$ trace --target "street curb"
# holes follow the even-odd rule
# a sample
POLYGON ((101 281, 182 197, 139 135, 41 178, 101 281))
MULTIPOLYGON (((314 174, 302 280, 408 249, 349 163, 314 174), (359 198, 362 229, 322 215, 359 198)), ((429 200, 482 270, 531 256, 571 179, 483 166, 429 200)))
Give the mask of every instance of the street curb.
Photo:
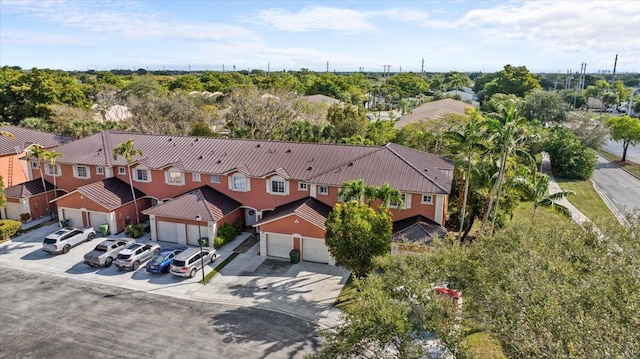
POLYGON ((607 195, 593 179, 591 179, 592 186, 596 192, 600 197, 609 209, 623 226, 629 226, 629 224, 624 216, 611 202, 611 201, 607 195))
MULTIPOLYGON (((601 154, 599 150, 598 153, 597 151, 598 155, 607 161, 615 165, 619 168, 623 170, 627 173, 639 180, 640 180, 640 176, 637 175, 629 171, 625 168, 621 166, 615 162, 610 160, 601 154)), ((636 163, 632 161, 631 161, 627 161, 629 162, 636 163)))

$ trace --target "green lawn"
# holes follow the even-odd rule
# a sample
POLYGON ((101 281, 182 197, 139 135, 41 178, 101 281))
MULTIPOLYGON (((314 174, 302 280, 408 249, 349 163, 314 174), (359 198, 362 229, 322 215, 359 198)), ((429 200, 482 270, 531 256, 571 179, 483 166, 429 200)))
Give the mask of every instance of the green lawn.
POLYGON ((620 162, 621 158, 620 156, 602 150, 598 152, 604 157, 611 161, 616 163, 623 168, 636 176, 640 177, 640 164, 635 163, 627 160, 625 163, 620 162))
MULTIPOLYGON (((565 224, 572 221, 570 218, 565 217, 549 208, 543 207, 538 207, 536 214, 535 221, 542 223, 547 223, 551 225, 558 224, 558 225, 565 224)), ((524 220, 531 221, 533 214, 533 202, 522 202, 513 210, 513 220, 524 220)))
POLYGON ((592 221, 596 221, 610 223, 616 223, 617 219, 606 205, 602 199, 594 189, 590 180, 570 180, 559 178, 555 179, 563 190, 572 190, 577 194, 568 196, 569 201, 592 221))

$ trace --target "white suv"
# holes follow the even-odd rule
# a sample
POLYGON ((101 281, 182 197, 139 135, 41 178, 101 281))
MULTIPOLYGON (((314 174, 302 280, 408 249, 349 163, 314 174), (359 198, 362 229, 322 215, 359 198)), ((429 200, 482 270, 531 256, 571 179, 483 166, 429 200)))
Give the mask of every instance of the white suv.
POLYGON ((116 267, 123 269, 137 270, 141 264, 152 258, 161 249, 159 244, 155 243, 133 243, 121 251, 119 253, 115 262, 116 267))
POLYGON ((96 234, 94 228, 85 228, 83 229, 71 227, 65 227, 67 228, 62 228, 44 238, 42 250, 52 253, 66 253, 73 247, 85 241, 90 241, 95 238, 96 234))
POLYGON ((198 270, 202 268, 203 264, 206 265, 214 261, 218 256, 217 252, 214 248, 204 247, 202 250, 202 258, 201 255, 200 249, 196 248, 190 248, 180 253, 175 257, 170 265, 170 273, 177 276, 193 278, 198 270))

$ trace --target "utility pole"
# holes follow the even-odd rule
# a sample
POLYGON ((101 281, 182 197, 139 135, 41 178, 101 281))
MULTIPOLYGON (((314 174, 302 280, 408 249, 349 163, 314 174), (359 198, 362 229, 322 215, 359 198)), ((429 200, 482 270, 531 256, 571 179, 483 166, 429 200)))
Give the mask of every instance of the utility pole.
POLYGON ((615 83, 615 78, 617 63, 618 58, 618 54, 616 54, 615 59, 613 71, 611 85, 612 89, 615 83))
POLYGON ((421 72, 421 76, 424 80, 424 58, 422 58, 421 72))
POLYGON ((222 73, 226 72, 225 71, 225 66, 223 62, 222 67, 222 73))
POLYGON ((327 60, 326 67, 326 71, 328 74, 329 70, 329 63, 327 60))
POLYGON ((268 67, 267 74, 270 75, 270 64, 268 61, 268 67))
POLYGON ((402 73, 402 68, 400 65, 399 69, 399 73, 402 73))

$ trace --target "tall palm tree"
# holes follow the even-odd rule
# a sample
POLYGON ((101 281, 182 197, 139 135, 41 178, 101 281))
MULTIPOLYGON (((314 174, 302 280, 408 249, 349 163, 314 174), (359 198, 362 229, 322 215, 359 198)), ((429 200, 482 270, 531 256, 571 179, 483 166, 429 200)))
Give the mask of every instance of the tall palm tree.
POLYGON ((533 201, 534 207, 532 217, 532 224, 535 223, 536 210, 540 207, 547 207, 566 217, 571 217, 571 212, 564 206, 557 203, 556 201, 570 195, 575 194, 575 192, 570 190, 562 191, 553 194, 549 194, 548 189, 550 179, 548 175, 533 171, 528 170, 526 174, 517 176, 512 179, 515 188, 519 189, 522 194, 529 200, 533 201))
MULTIPOLYGON (((54 169, 53 177, 54 187, 54 198, 57 197, 57 175, 56 177, 57 172, 56 168, 57 164, 57 159, 64 156, 63 155, 63 154, 53 150, 49 151, 45 151, 44 158, 49 161, 51 165, 54 169)), ((54 214, 57 214, 57 202, 54 202, 54 214)))
POLYGON ((342 185, 339 191, 339 196, 341 197, 346 201, 350 200, 351 198, 355 198, 356 200, 361 201, 365 194, 365 190, 367 186, 365 184, 363 179, 359 179, 357 180, 345 181, 342 185))
POLYGON ((143 155, 143 151, 133 148, 133 139, 129 139, 128 141, 120 143, 113 149, 113 159, 117 161, 119 157, 123 157, 127 162, 127 170, 129 177, 130 182, 130 186, 135 208, 136 214, 137 223, 140 223, 137 201, 135 194, 135 190, 133 184, 133 176, 131 170, 131 165, 134 161, 134 157, 143 155))
POLYGON ((486 134, 484 131, 484 121, 480 114, 478 108, 472 113, 470 121, 459 130, 447 132, 447 136, 461 145, 464 149, 464 159, 466 163, 465 183, 464 190, 463 201, 461 209, 459 233, 458 240, 462 242, 463 231, 466 212, 467 201, 471 176, 471 170, 474 153, 478 151, 485 151, 486 147, 483 143, 486 138, 486 134))
MULTIPOLYGON (((33 158, 37 159, 40 175, 47 205, 47 209, 49 204, 48 195, 46 190, 46 186, 42 168, 48 152, 42 145, 38 144, 33 144, 26 150, 26 157, 28 161, 33 158)), ((54 174, 53 174, 55 179, 55 172, 54 174)))
POLYGON ((398 203, 398 207, 402 207, 403 203, 402 198, 402 193, 398 190, 391 187, 388 183, 384 183, 382 186, 377 189, 375 196, 376 198, 381 200, 381 208, 388 208, 391 202, 398 203))
POLYGON ((526 122, 525 118, 519 115, 519 104, 512 100, 508 107, 501 103, 498 108, 499 112, 495 118, 490 118, 487 123, 487 127, 488 131, 491 135, 491 142, 495 144, 497 149, 500 154, 500 162, 498 176, 494 189, 490 199, 488 208, 483 221, 483 227, 486 223, 489 215, 493 212, 490 232, 492 233, 494 227, 503 187, 507 163, 508 158, 513 154, 520 145, 527 137, 522 134, 520 130, 526 122))

